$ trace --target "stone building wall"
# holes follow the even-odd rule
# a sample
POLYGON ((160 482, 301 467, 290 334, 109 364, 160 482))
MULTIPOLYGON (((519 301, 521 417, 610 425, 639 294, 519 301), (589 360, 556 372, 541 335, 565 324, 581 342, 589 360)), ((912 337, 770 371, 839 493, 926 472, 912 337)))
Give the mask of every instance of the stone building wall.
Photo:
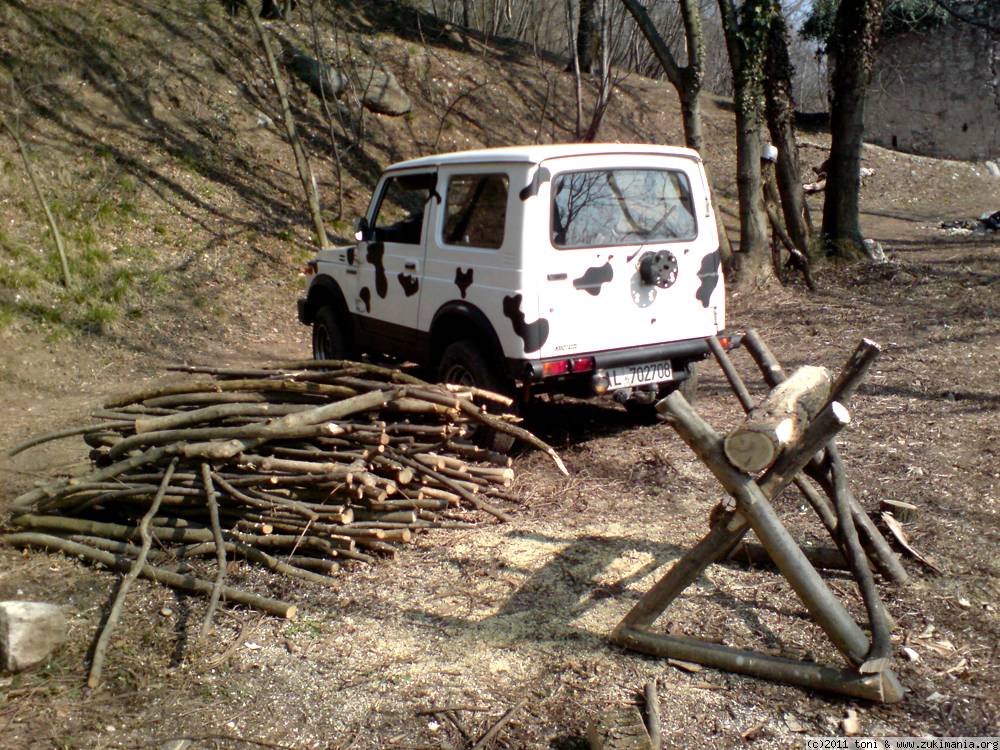
MULTIPOLYGON (((964 160, 985 160, 1000 157, 1000 38, 964 23, 955 23, 932 32, 903 34, 884 41, 880 48, 866 102, 865 139, 890 148, 937 157, 964 160)), ((999 2, 995 20, 1000 26, 1000 6, 999 2)))

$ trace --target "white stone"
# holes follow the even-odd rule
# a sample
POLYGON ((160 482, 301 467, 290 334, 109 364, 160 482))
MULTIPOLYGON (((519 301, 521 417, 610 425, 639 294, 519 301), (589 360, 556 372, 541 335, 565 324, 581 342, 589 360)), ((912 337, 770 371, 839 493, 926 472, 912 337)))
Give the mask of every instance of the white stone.
POLYGON ((864 248, 870 259, 877 263, 885 263, 887 260, 883 247, 876 240, 866 239, 863 242, 864 248))
POLYGON ((48 603, 16 601, 0 602, 0 668, 9 672, 18 672, 42 663, 66 639, 67 625, 65 615, 60 607, 48 603))

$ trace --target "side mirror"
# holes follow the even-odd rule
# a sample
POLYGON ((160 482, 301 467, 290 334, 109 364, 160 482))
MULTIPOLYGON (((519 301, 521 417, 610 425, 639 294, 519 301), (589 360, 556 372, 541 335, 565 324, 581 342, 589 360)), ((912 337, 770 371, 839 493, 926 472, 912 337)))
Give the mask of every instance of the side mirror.
POLYGON ((354 236, 357 241, 366 241, 370 239, 371 231, 367 218, 362 216, 354 220, 354 236))

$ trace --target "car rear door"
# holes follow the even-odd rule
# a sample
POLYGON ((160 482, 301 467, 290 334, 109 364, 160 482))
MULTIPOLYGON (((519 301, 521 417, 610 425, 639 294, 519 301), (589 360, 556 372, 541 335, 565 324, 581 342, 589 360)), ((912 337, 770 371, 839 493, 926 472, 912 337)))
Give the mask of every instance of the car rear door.
POLYGON ((660 155, 612 155, 548 160, 546 165, 553 175, 538 197, 547 199, 550 216, 548 242, 539 242, 539 250, 544 256, 542 285, 539 297, 539 316, 549 321, 549 334, 539 354, 543 357, 631 348, 714 335, 723 324, 722 302, 717 233, 701 171, 694 160, 660 155))

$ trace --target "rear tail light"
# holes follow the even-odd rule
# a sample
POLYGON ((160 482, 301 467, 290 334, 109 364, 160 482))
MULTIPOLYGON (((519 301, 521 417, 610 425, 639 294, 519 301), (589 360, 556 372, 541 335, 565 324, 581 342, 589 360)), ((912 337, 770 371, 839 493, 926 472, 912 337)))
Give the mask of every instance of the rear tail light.
POLYGON ((593 371, 595 368, 595 359, 592 357, 580 357, 571 359, 552 361, 543 363, 542 368, 542 378, 553 377, 570 374, 579 374, 593 371))
POLYGON ((317 273, 317 260, 311 260, 304 266, 303 271, 304 275, 311 276, 317 273))
POLYGON ((559 361, 545 362, 542 367, 543 373, 542 371, 543 378, 564 375, 570 372, 571 364, 570 360, 561 360, 559 361))

